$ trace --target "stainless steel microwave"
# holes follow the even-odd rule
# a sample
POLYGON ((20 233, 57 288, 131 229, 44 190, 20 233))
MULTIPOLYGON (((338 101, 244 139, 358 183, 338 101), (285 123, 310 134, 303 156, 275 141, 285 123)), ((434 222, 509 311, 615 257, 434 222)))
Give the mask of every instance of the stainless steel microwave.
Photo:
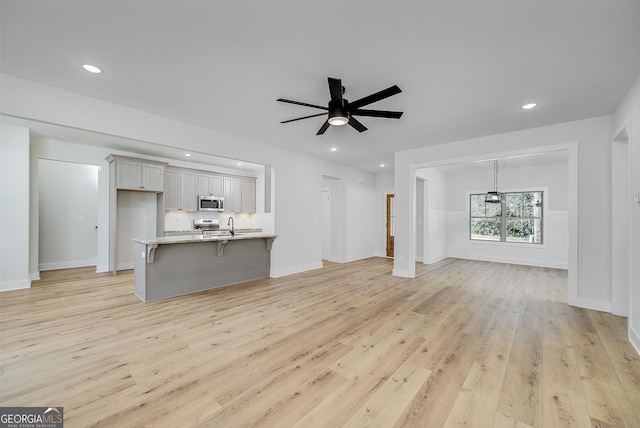
POLYGON ((224 197, 220 196, 204 195, 198 195, 198 211, 216 211, 220 212, 224 211, 224 197))

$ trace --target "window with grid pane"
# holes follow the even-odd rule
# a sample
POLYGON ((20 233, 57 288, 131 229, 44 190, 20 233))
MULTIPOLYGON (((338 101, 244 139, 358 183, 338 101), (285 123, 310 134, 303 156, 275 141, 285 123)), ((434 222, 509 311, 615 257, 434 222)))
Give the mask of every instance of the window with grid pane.
POLYGON ((543 191, 530 191, 528 192, 515 192, 503 193, 502 203, 491 203, 485 202, 486 194, 470 194, 470 240, 479 240, 541 244, 543 240, 543 191))

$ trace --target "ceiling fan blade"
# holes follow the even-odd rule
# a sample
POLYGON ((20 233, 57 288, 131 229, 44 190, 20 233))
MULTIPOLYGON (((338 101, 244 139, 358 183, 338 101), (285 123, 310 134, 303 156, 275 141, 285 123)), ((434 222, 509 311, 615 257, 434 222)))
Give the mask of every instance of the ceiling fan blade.
POLYGON ((392 111, 372 110, 367 110, 357 109, 355 110, 351 110, 348 112, 352 115, 356 115, 373 117, 386 118, 399 119, 403 114, 403 112, 392 111))
POLYGON ((359 132, 363 132, 367 130, 367 128, 360 122, 352 116, 350 116, 349 119, 348 124, 358 131, 359 132))
POLYGON ((312 115, 296 118, 288 120, 282 121, 279 123, 287 123, 296 121, 309 118, 326 115, 328 113, 320 113, 312 115))
POLYGON ((360 107, 373 103, 402 92, 397 85, 393 85, 393 86, 355 101, 349 104, 351 109, 357 109, 360 107))
POLYGON ((276 101, 288 103, 292 104, 305 106, 315 108, 326 110, 328 110, 328 107, 322 106, 306 103, 279 98, 276 101))
POLYGON ((338 101, 342 105, 342 99, 343 93, 342 88, 341 79, 337 79, 328 77, 328 81, 331 98, 331 100, 338 101))
POLYGON ((320 135, 325 133, 325 131, 329 128, 330 124, 329 123, 327 119, 318 131, 316 135, 320 135))

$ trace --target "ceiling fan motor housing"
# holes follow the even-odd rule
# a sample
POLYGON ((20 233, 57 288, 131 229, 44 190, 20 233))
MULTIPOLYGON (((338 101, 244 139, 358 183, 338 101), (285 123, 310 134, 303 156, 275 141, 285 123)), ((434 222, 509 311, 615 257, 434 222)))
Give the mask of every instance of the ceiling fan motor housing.
POLYGON ((333 125, 345 125, 348 121, 348 113, 346 108, 348 101, 343 99, 341 104, 340 100, 330 100, 328 104, 328 109, 329 113, 328 118, 329 122, 333 125), (340 120, 342 118, 345 120, 340 120))

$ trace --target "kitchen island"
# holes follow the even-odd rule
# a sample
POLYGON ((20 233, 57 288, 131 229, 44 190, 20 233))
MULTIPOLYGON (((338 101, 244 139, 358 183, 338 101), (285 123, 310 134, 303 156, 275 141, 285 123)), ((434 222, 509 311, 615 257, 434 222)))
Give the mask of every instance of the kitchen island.
POLYGON ((152 239, 134 239, 135 250, 134 279, 136 296, 145 302, 197 292, 270 276, 270 250, 276 235, 265 233, 243 233, 232 236, 199 235, 159 237, 152 239))

